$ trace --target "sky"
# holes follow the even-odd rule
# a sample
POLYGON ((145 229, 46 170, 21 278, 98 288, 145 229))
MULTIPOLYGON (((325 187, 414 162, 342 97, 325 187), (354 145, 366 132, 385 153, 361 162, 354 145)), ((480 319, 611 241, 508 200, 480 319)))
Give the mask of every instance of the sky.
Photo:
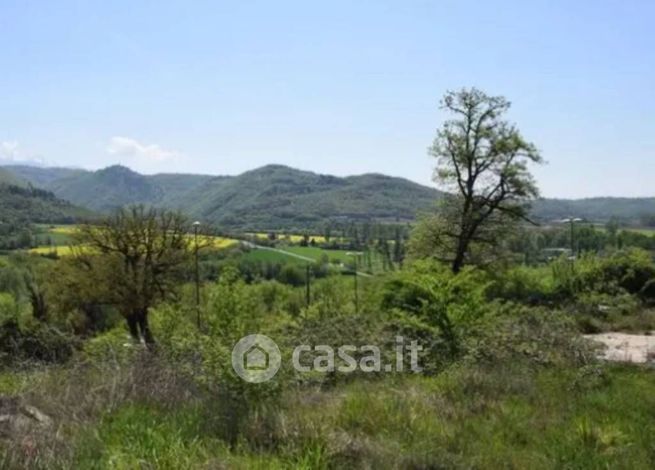
POLYGON ((24 161, 95 169, 119 162, 143 173, 171 172, 237 174, 272 162, 326 174, 347 175, 374 172, 404 177, 430 186, 434 162, 426 152, 445 116, 438 101, 447 90, 475 86, 492 95, 503 95, 513 102, 508 117, 537 148, 548 163, 533 170, 545 197, 655 196, 655 2, 648 0, 367 1, 184 1, 0 0, 0 161, 24 161))

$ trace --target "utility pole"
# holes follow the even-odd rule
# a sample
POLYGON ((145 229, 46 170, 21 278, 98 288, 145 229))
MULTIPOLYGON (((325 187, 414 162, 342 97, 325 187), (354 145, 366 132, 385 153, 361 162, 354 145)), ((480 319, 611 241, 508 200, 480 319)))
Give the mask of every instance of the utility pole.
POLYGON ((571 216, 570 221, 570 247, 572 256, 575 256, 574 232, 574 220, 571 216))
POLYGON ((306 266, 306 306, 309 307, 311 300, 311 296, 310 285, 311 281, 310 266, 308 263, 306 266))
POLYGON ((199 331, 201 326, 200 311, 200 288, 199 271, 198 248, 198 231, 200 224, 199 220, 193 223, 194 233, 194 241, 195 247, 194 251, 195 263, 195 299, 196 303, 197 325, 199 331))
POLYGON ((345 255, 354 257, 354 283, 355 303, 355 307, 356 313, 359 313, 359 307, 358 284, 358 257, 363 253, 359 252, 349 252, 345 255))
POLYGON ((571 257, 575 259, 577 249, 576 251, 575 242, 575 234, 574 223, 584 221, 580 218, 569 217, 569 218, 561 220, 560 223, 570 223, 570 243, 571 257))
POLYGON ((355 255, 354 260, 354 278, 355 300, 355 306, 356 314, 360 313, 359 312, 358 286, 358 255, 355 255))

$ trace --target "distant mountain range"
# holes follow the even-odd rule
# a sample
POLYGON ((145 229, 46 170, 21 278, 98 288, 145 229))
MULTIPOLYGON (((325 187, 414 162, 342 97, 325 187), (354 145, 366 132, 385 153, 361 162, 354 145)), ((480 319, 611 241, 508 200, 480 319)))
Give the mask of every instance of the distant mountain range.
MULTIPOLYGON (((112 166, 96 171, 16 165, 4 166, 5 178, 13 178, 15 183, 34 186, 51 191, 59 198, 98 212, 106 212, 121 206, 138 203, 181 210, 193 218, 229 228, 254 229, 315 227, 327 221, 412 221, 418 212, 432 208, 442 193, 436 190, 404 179, 377 174, 342 177, 323 175, 279 165, 269 165, 235 176, 219 176, 184 174, 141 175, 123 166, 112 166)), ((634 221, 644 214, 655 214, 655 198, 591 198, 578 200, 544 199, 535 202, 532 215, 543 222, 572 215, 601 223, 613 217, 634 221)))
POLYGON ((232 228, 298 228, 315 226, 327 220, 360 220, 411 221, 418 210, 430 207, 439 196, 439 192, 404 179, 375 174, 369 174, 343 178, 293 169, 282 165, 269 165, 235 176, 219 176, 175 174, 142 175, 122 166, 113 166, 93 172, 58 168, 39 168, 27 166, 12 166, 4 167, 17 177, 49 190, 60 198, 99 212, 105 212, 124 205, 138 203, 181 210, 190 216, 211 223, 232 228))

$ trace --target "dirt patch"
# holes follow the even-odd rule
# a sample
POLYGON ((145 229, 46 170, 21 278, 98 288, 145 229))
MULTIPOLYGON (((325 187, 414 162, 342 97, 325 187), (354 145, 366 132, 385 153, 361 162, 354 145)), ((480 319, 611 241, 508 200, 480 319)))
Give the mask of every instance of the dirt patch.
POLYGON ((651 362, 655 362, 655 331, 650 334, 630 334, 614 332, 608 333, 584 335, 584 337, 603 344, 605 348, 601 353, 601 357, 607 360, 621 362, 644 363, 651 362))

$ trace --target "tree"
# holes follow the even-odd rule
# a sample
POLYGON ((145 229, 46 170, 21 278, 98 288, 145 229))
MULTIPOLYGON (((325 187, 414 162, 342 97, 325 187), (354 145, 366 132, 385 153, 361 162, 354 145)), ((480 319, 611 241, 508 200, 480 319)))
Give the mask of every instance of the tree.
POLYGON ((394 262, 402 267, 403 253, 404 249, 402 243, 401 231, 400 227, 396 226, 394 236, 394 262))
POLYGON ((606 223, 605 227, 609 244, 613 247, 617 247, 618 237, 619 223, 616 217, 611 217, 609 221, 606 223))
POLYGON ((83 225, 76 237, 80 247, 75 256, 75 264, 81 275, 86 276, 97 289, 97 298, 103 298, 104 303, 115 305, 125 318, 130 332, 135 340, 151 345, 155 342, 148 324, 149 309, 158 301, 166 298, 173 294, 183 278, 184 268, 194 250, 193 238, 188 235, 189 225, 184 217, 178 213, 135 206, 127 209, 121 209, 95 225, 83 225))
POLYGON ((439 230, 440 243, 449 246, 445 258, 450 263, 452 271, 456 274, 472 257, 471 248, 477 245, 495 245, 499 242, 495 229, 506 228, 507 223, 520 220, 529 220, 527 214, 530 200, 538 196, 538 190, 528 169, 528 162, 539 163, 543 161, 534 145, 524 140, 517 128, 503 119, 511 104, 504 97, 492 97, 474 88, 447 92, 442 101, 442 108, 455 117, 444 122, 429 151, 437 161, 434 179, 440 188, 448 192, 439 215, 444 221, 444 227, 439 230))
POLYGON ((332 229, 331 224, 330 222, 327 222, 324 227, 324 236, 326 243, 329 243, 330 241, 332 229))

